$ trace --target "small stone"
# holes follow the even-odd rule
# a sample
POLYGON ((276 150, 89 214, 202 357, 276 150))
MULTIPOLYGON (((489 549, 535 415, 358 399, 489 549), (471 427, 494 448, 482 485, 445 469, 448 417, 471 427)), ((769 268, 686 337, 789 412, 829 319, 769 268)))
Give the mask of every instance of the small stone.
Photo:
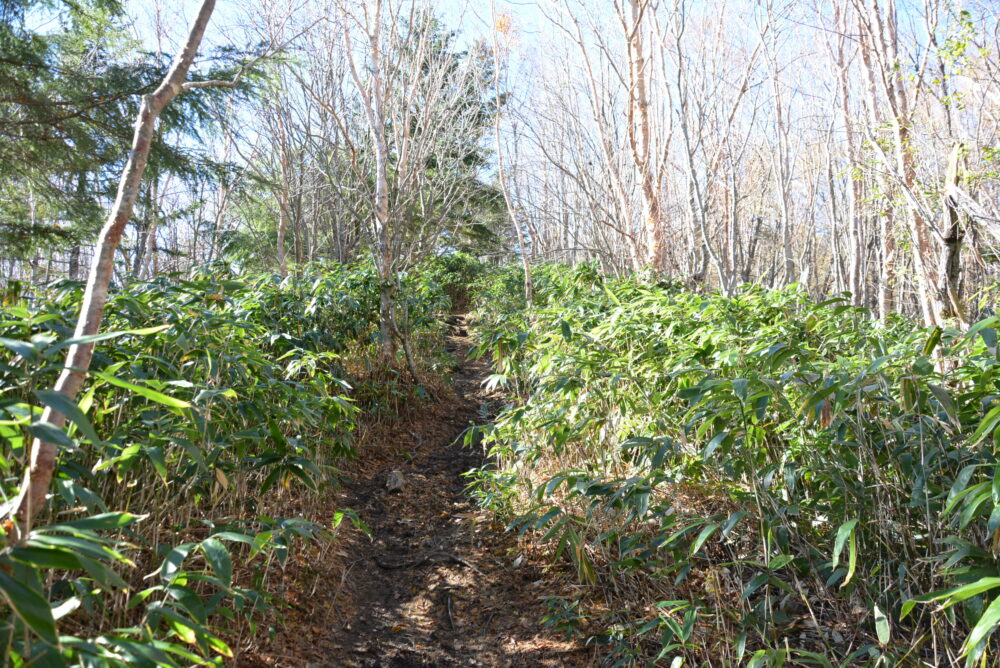
POLYGON ((390 492, 396 492, 402 490, 405 484, 405 478, 399 470, 392 470, 389 475, 385 487, 390 492))

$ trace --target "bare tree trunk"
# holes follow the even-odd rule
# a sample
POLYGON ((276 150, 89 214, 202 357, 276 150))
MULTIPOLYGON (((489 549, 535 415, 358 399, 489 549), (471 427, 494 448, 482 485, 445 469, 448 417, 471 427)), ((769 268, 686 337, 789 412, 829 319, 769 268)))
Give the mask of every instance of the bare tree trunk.
POLYGON ((389 150, 386 135, 384 85, 381 63, 381 46, 379 42, 382 19, 383 0, 374 0, 371 7, 365 9, 366 29, 371 67, 369 74, 370 92, 359 72, 352 54, 352 42, 349 29, 345 26, 344 33, 351 74, 361 95, 364 110, 373 139, 375 163, 374 224, 374 258, 380 281, 380 327, 383 360, 387 363, 394 361, 396 356, 396 345, 393 328, 393 260, 389 214, 389 189, 388 176, 389 150))
POLYGON ((156 238, 158 230, 159 215, 158 184, 158 179, 154 179, 150 184, 150 190, 148 212, 149 217, 147 234, 143 249, 141 263, 136 274, 138 278, 151 278, 150 268, 151 264, 155 264, 154 256, 157 252, 156 238))
MULTIPOLYGON (((79 277, 79 264, 81 248, 77 243, 70 250, 68 261, 68 277, 72 280, 77 280, 79 277)), ((76 190, 79 203, 83 202, 86 195, 86 172, 81 171, 77 176, 76 190)))
POLYGON ((961 144, 955 144, 948 162, 945 192, 942 199, 944 215, 944 237, 939 260, 938 281, 935 292, 935 314, 939 325, 952 321, 962 329, 967 329, 969 322, 966 311, 961 280, 961 253, 965 232, 962 222, 962 215, 959 211, 952 191, 959 185, 958 164, 962 149, 961 144))
MULTIPOLYGON (((916 159, 911 132, 912 110, 917 104, 922 78, 917 75, 913 104, 909 99, 898 47, 899 34, 895 0, 887 0, 885 10, 880 7, 878 0, 868 0, 867 14, 860 21, 862 29, 862 54, 868 71, 869 87, 874 80, 879 82, 890 112, 889 117, 893 132, 894 160, 889 158, 877 143, 873 141, 873 146, 880 155, 885 166, 893 171, 899 188, 906 202, 905 214, 910 238, 910 258, 913 264, 918 296, 917 304, 926 325, 938 324, 938 313, 947 309, 936 293, 939 275, 925 206, 920 201, 916 176, 916 159), (872 55, 877 59, 879 66, 879 77, 872 74, 872 55)), ((959 253, 960 244, 953 244, 954 252, 959 253)))
MULTIPOLYGON (((771 152, 771 168, 780 219, 779 229, 780 233, 783 276, 783 282, 786 286, 796 281, 796 270, 792 239, 793 225, 790 209, 790 187, 792 182, 794 166, 791 154, 789 138, 792 111, 790 103, 786 105, 777 60, 777 35, 775 31, 770 31, 768 37, 768 46, 765 50, 775 118, 774 123, 776 146, 771 152)), ((767 2, 768 17, 773 15, 774 7, 772 2, 767 2)), ((762 43, 765 36, 761 34, 762 43)))
POLYGON ((280 110, 276 110, 274 115, 276 120, 280 149, 279 159, 282 182, 279 186, 276 196, 279 208, 279 221, 277 233, 277 250, 279 271, 282 276, 287 276, 287 251, 286 247, 288 223, 290 218, 289 191, 290 184, 288 159, 289 149, 289 139, 286 127, 280 110))
POLYGON ((278 222, 276 248, 279 273, 282 277, 287 275, 287 265, 286 242, 288 213, 285 194, 280 190, 275 193, 278 204, 278 222))
POLYGON ((81 249, 79 245, 75 245, 70 249, 68 263, 68 277, 72 280, 77 280, 79 275, 79 266, 81 249))
MULTIPOLYGON (((891 210, 877 212, 879 232, 880 250, 880 264, 877 295, 878 314, 881 319, 885 319, 895 308, 896 304, 894 292, 896 284, 896 253, 894 219, 890 214, 891 210)), ((862 69, 864 76, 865 103, 870 131, 878 127, 880 121, 875 82, 877 78, 873 58, 875 48, 872 43, 875 38, 863 13, 864 7, 858 6, 858 22, 861 34, 860 51, 864 65, 862 69)))
POLYGON ((512 200, 507 182, 506 173, 501 145, 500 128, 500 113, 499 108, 496 113, 495 124, 495 135, 497 143, 498 179, 510 220, 515 233, 520 251, 522 266, 524 273, 524 291, 526 300, 530 304, 533 298, 533 283, 528 243, 524 231, 518 221, 518 216, 512 200))
MULTIPOLYGON (((504 199, 510 221, 515 233, 520 250, 522 267, 524 272, 524 292, 527 303, 531 305, 534 290, 529 252, 525 233, 519 223, 517 213, 511 195, 506 173, 501 133, 501 95, 500 80, 502 69, 499 40, 497 36, 498 30, 494 30, 493 50, 494 64, 494 96, 496 106, 494 120, 494 136, 496 144, 498 169, 498 180, 504 199)), ((499 23, 494 4, 492 13, 495 24, 499 23)))
POLYGON ((861 266, 862 252, 862 230, 859 206, 861 199, 861 182, 854 173, 855 168, 859 163, 855 141, 853 124, 850 112, 850 89, 848 77, 848 65, 845 53, 845 46, 848 31, 847 6, 834 2, 833 6, 837 32, 838 32, 835 63, 837 69, 839 108, 847 146, 848 168, 847 176, 849 183, 846 194, 847 200, 847 223, 848 255, 847 288, 852 294, 852 304, 860 306, 862 302, 862 270, 861 266))
POLYGON ((639 170, 643 205, 644 222, 646 234, 646 262, 657 273, 665 270, 665 245, 663 235, 661 198, 660 188, 661 176, 655 166, 653 157, 647 85, 649 63, 643 47, 643 18, 649 7, 649 0, 630 0, 630 21, 626 22, 622 12, 621 19, 628 46, 629 56, 629 73, 628 136, 634 162, 639 170))
MULTIPOLYGON (((137 116, 131 150, 120 181, 116 200, 98 239, 75 333, 76 338, 91 336, 98 333, 114 268, 114 256, 125 227, 131 217, 147 161, 158 115, 173 98, 188 88, 184 81, 197 53, 215 4, 214 0, 204 0, 182 50, 176 57, 166 77, 154 92, 144 96, 137 116)), ((54 471, 58 452, 58 445, 35 438, 31 446, 30 461, 19 494, 12 507, 9 528, 21 537, 30 531, 32 519, 44 504, 54 471)), ((94 342, 76 343, 69 348, 64 367, 53 389, 73 401, 83 385, 93 354, 94 342)), ((48 406, 40 419, 60 429, 65 425, 66 416, 48 406)))
MULTIPOLYGON (((892 112, 891 120, 893 125, 898 173, 902 176, 904 190, 914 193, 916 186, 916 166, 910 131, 911 115, 904 82, 904 76, 898 56, 898 37, 897 20, 894 0, 888 0, 887 14, 883 20, 876 2, 872 2, 870 20, 878 29, 880 39, 873 40, 882 50, 882 66, 885 73, 882 79, 892 112)), ((920 307, 925 324, 935 324, 935 306, 932 302, 931 289, 935 282, 931 242, 927 223, 918 207, 910 203, 907 218, 910 235, 911 256, 916 274, 920 307)))

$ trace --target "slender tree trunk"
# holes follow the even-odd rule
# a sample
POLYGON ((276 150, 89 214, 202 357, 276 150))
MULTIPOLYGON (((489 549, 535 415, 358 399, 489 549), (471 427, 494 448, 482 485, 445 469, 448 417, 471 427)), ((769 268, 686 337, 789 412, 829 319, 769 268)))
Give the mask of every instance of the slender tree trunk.
POLYGON ((878 308, 879 318, 886 319, 896 308, 895 290, 896 284, 896 246, 894 232, 894 218, 890 211, 883 211, 878 215, 881 246, 878 297, 878 308))
MULTIPOLYGON (((898 29, 895 0, 888 0, 885 17, 881 14, 876 2, 872 1, 869 19, 872 25, 877 27, 878 34, 874 42, 879 48, 884 73, 881 79, 890 106, 898 174, 902 180, 902 186, 912 198, 917 188, 915 158, 911 136, 911 114, 905 86, 904 75, 898 55, 898 29)), ((907 222, 910 234, 910 250, 916 276, 920 309, 926 325, 936 324, 935 307, 931 293, 936 280, 930 234, 926 220, 916 205, 911 201, 907 207, 907 222)))
POLYGON ((278 269, 281 276, 287 276, 287 270, 286 239, 287 231, 288 209, 285 196, 283 192, 280 191, 276 193, 276 198, 278 202, 278 220, 276 248, 278 265, 278 269))
POLYGON ((847 149, 849 185, 846 192, 846 203, 848 255, 847 288, 852 294, 852 304, 861 306, 862 302, 862 227, 859 206, 861 199, 861 182, 855 173, 855 169, 859 162, 854 135, 854 125, 850 110, 850 88, 848 78, 848 65, 845 53, 845 46, 848 31, 847 6, 834 2, 833 7, 838 34, 835 61, 838 77, 839 110, 844 130, 847 149))
MULTIPOLYGON (((895 308, 896 266, 896 251, 894 221, 890 207, 876 213, 878 221, 880 248, 880 266, 878 278, 877 297, 878 313, 880 318, 885 319, 895 308)), ((861 35, 860 48, 863 64, 865 103, 869 128, 873 133, 880 123, 879 109, 875 84, 877 77, 873 57, 876 51, 873 43, 876 38, 870 27, 870 23, 862 15, 863 7, 859 7, 858 16, 859 31, 861 35)), ((881 182, 883 191, 887 191, 887 183, 881 182)))
POLYGON ((651 128, 647 84, 649 61, 646 57, 642 42, 644 13, 649 9, 649 0, 630 0, 631 22, 621 21, 625 29, 629 52, 629 80, 628 133, 633 159, 639 171, 643 205, 644 224, 647 244, 645 261, 657 273, 665 270, 665 244, 663 236, 660 179, 653 164, 651 128))
MULTIPOLYGON (((376 252, 378 256, 377 266, 380 274, 380 324, 382 339, 382 356, 387 363, 396 359, 396 347, 393 335, 393 268, 394 264, 392 251, 389 215, 389 194, 388 173, 389 151, 385 133, 385 123, 381 89, 377 86, 372 97, 373 131, 375 138, 375 178, 376 184, 374 209, 376 222, 376 252)), ((374 69, 378 69, 377 51, 379 47, 373 38, 372 46, 375 62, 374 69)))
POLYGON ((361 94, 362 105, 374 143, 375 171, 375 189, 373 205, 374 222, 373 247, 373 259, 379 275, 381 351, 384 363, 394 363, 396 356, 396 344, 393 323, 393 275, 394 267, 389 216, 389 190, 388 173, 390 156, 386 134, 385 111, 385 84, 383 78, 380 36, 383 4, 381 0, 373 0, 370 19, 367 9, 365 13, 369 54, 371 59, 370 77, 367 82, 361 77, 352 54, 353 47, 349 29, 345 25, 344 36, 347 47, 347 59, 352 77, 361 94))
MULTIPOLYGON (((936 282, 936 272, 932 265, 933 252, 928 226, 921 213, 911 204, 907 213, 907 219, 910 235, 911 258, 914 264, 921 312, 926 325, 936 324, 936 306, 932 294, 933 287, 936 282)), ((914 193, 916 185, 916 172, 913 153, 910 143, 910 134, 907 120, 897 116, 894 120, 894 133, 898 167, 903 179, 903 186, 914 193)))
MULTIPOLYGON (((90 336, 98 333, 114 268, 114 256, 126 225, 131 217, 147 162, 157 117, 166 105, 185 89, 184 81, 197 53, 215 4, 214 0, 204 0, 182 50, 178 53, 166 77, 154 92, 143 97, 136 120, 131 150, 120 181, 117 196, 107 221, 100 234, 92 262, 75 334, 76 338, 90 336)), ((19 494, 12 507, 7 530, 21 536, 30 531, 32 519, 44 505, 54 471, 58 452, 57 445, 36 438, 31 444, 30 461, 19 494)), ((94 342, 76 343, 69 348, 63 370, 55 385, 55 390, 73 402, 83 384, 93 355, 94 342)), ((48 406, 40 419, 61 430, 66 420, 65 416, 48 406)))
POLYGON ((941 201, 944 214, 944 234, 937 275, 938 283, 935 287, 934 301, 935 315, 939 325, 953 321, 960 329, 968 328, 969 321, 966 310, 961 279, 961 254, 965 233, 962 216, 957 207, 953 192, 959 181, 958 165, 962 149, 961 144, 956 144, 949 158, 945 183, 945 191, 941 201))
POLYGON ((769 76, 774 104, 777 147, 776 151, 772 150, 772 172, 779 210, 783 274, 783 281, 786 286, 796 281, 795 270, 795 261, 792 240, 792 224, 789 203, 789 184, 791 180, 791 169, 789 151, 788 128, 783 97, 778 78, 777 66, 773 52, 769 59, 769 76))
MULTIPOLYGON (((524 272, 524 292, 527 303, 531 304, 533 297, 534 290, 528 244, 524 231, 519 223, 517 213, 511 196, 507 177, 501 133, 501 95, 500 80, 502 69, 499 40, 495 29, 493 45, 494 69, 494 95, 496 107, 494 117, 494 137, 496 144, 498 168, 498 180, 510 221, 516 237, 520 251, 522 267, 524 272)), ((494 5, 493 10, 494 23, 498 22, 494 5)))
MULTIPOLYGON (((79 265, 81 249, 78 244, 72 247, 69 253, 68 264, 68 277, 72 280, 77 280, 79 277, 79 265)), ((81 171, 77 176, 76 193, 77 193, 78 203, 82 204, 86 195, 86 172, 81 171)))
POLYGON ((79 245, 75 245, 70 249, 68 263, 68 275, 71 280, 77 280, 79 276, 79 269, 81 249, 79 245))
POLYGON ((148 211, 148 227, 141 257, 141 263, 136 274, 138 278, 151 278, 153 274, 150 269, 155 263, 154 257, 157 252, 156 240, 159 220, 158 214, 159 208, 159 198, 158 179, 154 179, 150 184, 148 211))

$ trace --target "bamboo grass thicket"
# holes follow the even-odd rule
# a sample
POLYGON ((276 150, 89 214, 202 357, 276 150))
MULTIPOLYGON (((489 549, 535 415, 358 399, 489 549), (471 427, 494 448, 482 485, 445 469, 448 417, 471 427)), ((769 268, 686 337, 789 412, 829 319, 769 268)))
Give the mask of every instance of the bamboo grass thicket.
POLYGON ((536 270, 536 302, 525 311, 505 307, 510 281, 496 276, 480 285, 478 348, 493 359, 497 380, 515 390, 515 400, 485 435, 499 466, 481 472, 480 495, 520 531, 550 546, 555 557, 568 560, 592 596, 606 595, 611 607, 585 630, 577 628, 588 599, 554 601, 549 622, 607 645, 621 665, 668 657, 774 666, 783 662, 946 665, 961 656, 971 665, 996 660, 1000 578, 996 555, 1000 508, 996 484, 998 318, 990 317, 965 330, 920 327, 900 316, 881 323, 843 297, 816 303, 797 288, 770 290, 748 286, 732 297, 691 294, 678 285, 604 276, 592 264, 571 268, 551 266, 536 270))
MULTIPOLYGON (((268 616, 275 599, 266 584, 268 570, 283 566, 305 543, 329 540, 343 519, 360 520, 347 508, 319 522, 299 515, 320 502, 337 477, 337 465, 356 454, 355 427, 363 416, 374 418, 415 399, 417 389, 379 370, 379 300, 377 272, 372 266, 315 265, 288 276, 236 272, 221 261, 182 280, 158 279, 130 283, 110 295, 106 329, 77 402, 47 389, 61 369, 58 361, 73 337, 73 322, 83 286, 65 279, 0 307, 0 465, 5 499, 17 496, 16 474, 32 438, 47 438, 60 446, 51 495, 27 535, 4 535, 0 553, 0 646, 9 661, 36 665, 183 666, 234 658, 238 649, 227 641, 239 628, 252 633, 268 616), (68 417, 67 428, 57 430, 40 419, 46 405, 54 405, 68 417)), ((440 352, 441 313, 450 303, 438 284, 409 276, 400 278, 411 344, 426 378, 440 376, 447 363, 440 352)))

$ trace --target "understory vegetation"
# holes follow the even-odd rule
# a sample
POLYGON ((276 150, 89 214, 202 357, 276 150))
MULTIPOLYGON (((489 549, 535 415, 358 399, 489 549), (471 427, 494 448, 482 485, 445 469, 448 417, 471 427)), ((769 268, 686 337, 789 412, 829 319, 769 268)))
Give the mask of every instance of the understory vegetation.
POLYGON ((549 626, 605 646, 614 665, 836 665, 991 665, 998 657, 994 630, 1000 615, 1000 484, 997 477, 998 317, 988 317, 966 330, 919 327, 901 316, 880 322, 840 297, 817 303, 794 285, 777 291, 747 286, 733 296, 699 295, 646 276, 612 278, 587 264, 536 268, 534 302, 526 309, 517 270, 496 274, 479 282, 477 352, 490 357, 496 370, 489 382, 510 389, 511 402, 484 437, 497 463, 479 472, 478 493, 483 503, 509 518, 512 528, 547 546, 554 558, 571 564, 582 587, 580 597, 550 600, 549 626))
MULTIPOLYGON (((234 656, 233 644, 267 631, 258 627, 274 601, 267 581, 304 542, 328 538, 344 520, 364 524, 347 508, 320 522, 306 519, 307 511, 337 479, 337 465, 356 454, 355 427, 365 416, 390 415, 439 384, 447 361, 440 349, 441 318, 450 301, 439 284, 418 274, 398 276, 397 293, 415 370, 426 381, 418 386, 401 370, 379 361, 379 280, 373 266, 314 265, 285 278, 270 274, 238 274, 221 262, 179 280, 167 277, 130 283, 114 293, 86 387, 77 403, 50 390, 72 336, 82 285, 65 279, 39 289, 9 283, 0 308, 0 465, 8 507, 17 493, 32 437, 52 439, 61 451, 51 501, 25 536, 0 552, 0 593, 8 605, 0 608, 0 651, 12 665, 202 665, 234 656), (69 417, 69 428, 61 431, 38 419, 44 406, 53 406, 69 417)), ((429 268, 425 275, 447 276, 429 268)))
POLYGON ((548 599, 547 628, 598 646, 612 665, 987 665, 999 656, 994 630, 1000 617, 1000 487, 997 480, 998 317, 989 316, 965 330, 920 327, 900 315, 881 322, 839 297, 818 302, 794 285, 777 291, 746 285, 736 295, 698 294, 647 273, 613 278, 592 264, 535 266, 533 300, 525 301, 521 268, 490 269, 464 254, 451 254, 399 275, 394 283, 401 346, 394 364, 385 364, 379 310, 382 287, 374 265, 317 263, 287 276, 238 272, 222 261, 179 277, 130 282, 113 292, 86 388, 75 403, 50 390, 69 344, 81 283, 64 279, 42 287, 9 283, 0 312, 0 450, 5 500, 14 504, 32 436, 54 440, 61 453, 50 501, 26 535, 0 552, 0 590, 8 604, 1 642, 14 665, 187 665, 225 662, 273 619, 281 600, 268 583, 304 543, 329 540, 344 521, 365 529, 363 519, 345 507, 318 521, 324 493, 337 484, 338 466, 358 453, 355 431, 362 420, 398 415, 443 387, 451 361, 442 346, 446 312, 472 301, 477 349, 495 368, 487 383, 509 392, 509 405, 484 432, 492 463, 476 473, 479 500, 575 574, 578 595, 548 599), (45 405, 66 413, 69 427, 58 431, 39 418, 45 405))

